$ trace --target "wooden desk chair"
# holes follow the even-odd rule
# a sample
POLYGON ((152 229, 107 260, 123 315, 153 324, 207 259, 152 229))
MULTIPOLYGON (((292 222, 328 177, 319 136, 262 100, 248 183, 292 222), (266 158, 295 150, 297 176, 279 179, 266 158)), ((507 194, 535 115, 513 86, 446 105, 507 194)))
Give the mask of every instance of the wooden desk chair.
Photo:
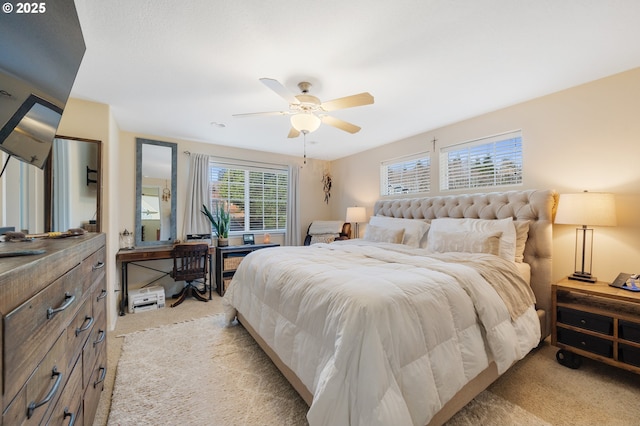
POLYGON ((179 244, 174 247, 173 252, 173 269, 170 274, 174 279, 174 281, 185 281, 185 285, 179 293, 173 296, 176 300, 170 307, 176 307, 183 302, 187 296, 192 296, 201 301, 207 302, 209 300, 205 297, 207 284, 206 285, 207 270, 206 270, 208 250, 209 248, 208 244, 179 244), (204 284, 203 290, 198 289, 197 284, 193 284, 197 280, 203 280, 204 284))

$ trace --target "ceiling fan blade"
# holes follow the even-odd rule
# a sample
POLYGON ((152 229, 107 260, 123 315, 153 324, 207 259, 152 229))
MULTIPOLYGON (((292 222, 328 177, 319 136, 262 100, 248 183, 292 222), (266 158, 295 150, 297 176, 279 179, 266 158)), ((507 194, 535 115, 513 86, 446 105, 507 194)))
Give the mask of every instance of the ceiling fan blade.
POLYGON ((362 93, 358 94, 336 99, 321 103, 321 107, 326 111, 331 111, 348 108, 372 104, 374 103, 374 99, 372 95, 367 92, 362 93))
POLYGON ((283 98, 290 104, 299 104, 300 102, 294 95, 279 82, 277 80, 268 78, 260 78, 260 81, 283 98))
POLYGON ((289 138, 295 138, 299 136, 300 134, 300 132, 294 128, 292 127, 289 132, 288 137, 289 138))
POLYGON ((231 116, 236 117, 242 117, 261 116, 268 116, 283 115, 287 115, 290 113, 287 111, 272 111, 270 112, 260 112, 250 113, 234 114, 231 116))
POLYGON ((354 134, 361 130, 360 127, 348 122, 339 119, 331 116, 326 115, 321 117, 322 122, 329 125, 337 128, 344 131, 354 134))

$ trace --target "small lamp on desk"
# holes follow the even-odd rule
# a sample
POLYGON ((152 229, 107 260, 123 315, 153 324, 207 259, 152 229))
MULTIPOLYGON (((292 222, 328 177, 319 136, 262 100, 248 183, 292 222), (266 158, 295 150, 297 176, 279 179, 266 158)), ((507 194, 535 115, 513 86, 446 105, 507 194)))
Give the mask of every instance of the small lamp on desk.
POLYGON ((355 224, 355 232, 354 234, 355 238, 359 238, 359 223, 367 221, 366 214, 366 209, 363 207, 348 207, 346 214, 346 222, 349 222, 355 224))
POLYGON ((555 224, 582 224, 582 228, 576 228, 575 272, 567 278, 574 280, 595 283, 598 279, 591 275, 592 267, 593 235, 593 229, 586 226, 616 226, 615 198, 613 194, 603 193, 593 193, 585 191, 581 193, 571 194, 561 194, 555 220, 555 224), (581 257, 577 254, 581 246, 581 257))

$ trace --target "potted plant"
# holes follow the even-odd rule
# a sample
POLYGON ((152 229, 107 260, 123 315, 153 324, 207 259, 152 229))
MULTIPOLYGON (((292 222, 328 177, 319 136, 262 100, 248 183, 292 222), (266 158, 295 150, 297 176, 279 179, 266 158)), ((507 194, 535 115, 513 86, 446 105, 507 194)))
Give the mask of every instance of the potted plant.
POLYGON ((218 239, 218 246, 228 246, 228 236, 230 221, 230 215, 228 209, 225 209, 224 204, 216 202, 213 213, 203 204, 202 214, 205 214, 211 223, 212 229, 216 234, 218 239))

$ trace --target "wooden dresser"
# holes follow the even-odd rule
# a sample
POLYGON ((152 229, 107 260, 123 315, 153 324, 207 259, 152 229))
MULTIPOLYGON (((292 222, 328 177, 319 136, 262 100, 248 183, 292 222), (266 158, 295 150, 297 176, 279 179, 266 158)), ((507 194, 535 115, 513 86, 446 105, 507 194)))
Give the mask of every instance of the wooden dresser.
POLYGON ((92 425, 106 373, 106 323, 105 234, 90 233, 82 236, 58 239, 43 239, 26 242, 0 242, 0 313, 3 323, 0 329, 0 352, 2 359, 0 370, 2 425, 32 425, 40 424, 63 425, 92 425), (8 253, 23 250, 45 250, 42 254, 6 257, 8 253))

